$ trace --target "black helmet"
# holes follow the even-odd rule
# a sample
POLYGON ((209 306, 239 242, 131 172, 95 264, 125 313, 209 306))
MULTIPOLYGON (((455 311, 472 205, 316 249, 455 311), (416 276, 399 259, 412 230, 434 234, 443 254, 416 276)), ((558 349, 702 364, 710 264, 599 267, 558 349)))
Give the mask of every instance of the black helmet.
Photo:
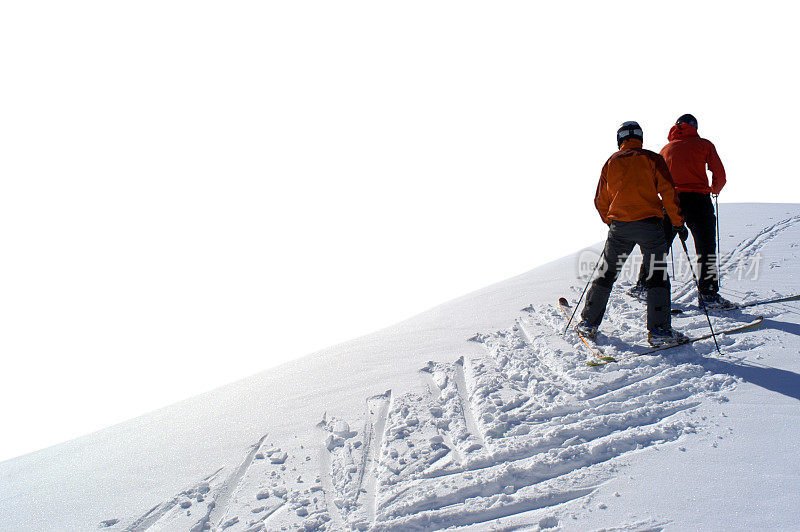
POLYGON ((693 115, 689 114, 684 114, 679 117, 676 122, 676 125, 681 123, 685 123, 691 126, 697 130, 698 126, 697 119, 693 115))
POLYGON ((631 138, 637 139, 643 142, 643 131, 637 122, 633 121, 625 121, 617 131, 617 139, 618 147, 620 147, 623 142, 631 138))

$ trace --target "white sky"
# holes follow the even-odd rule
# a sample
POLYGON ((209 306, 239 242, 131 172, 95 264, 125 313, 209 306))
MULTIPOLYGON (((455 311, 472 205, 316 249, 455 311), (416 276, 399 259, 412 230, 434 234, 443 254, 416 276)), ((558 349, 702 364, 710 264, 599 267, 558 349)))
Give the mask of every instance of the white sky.
POLYGON ((0 460, 75 437, 399 321, 446 300, 522 272, 604 238, 604 229, 591 202, 602 163, 616 149, 615 130, 623 120, 638 120, 645 130, 645 147, 659 151, 671 124, 686 111, 698 116, 701 134, 714 141, 730 176, 721 201, 800 202, 794 125, 798 123, 797 35, 792 3, 683 2, 583 3, 404 1, 181 2, 163 0, 128 2, 0 2, 0 254, 0 460))

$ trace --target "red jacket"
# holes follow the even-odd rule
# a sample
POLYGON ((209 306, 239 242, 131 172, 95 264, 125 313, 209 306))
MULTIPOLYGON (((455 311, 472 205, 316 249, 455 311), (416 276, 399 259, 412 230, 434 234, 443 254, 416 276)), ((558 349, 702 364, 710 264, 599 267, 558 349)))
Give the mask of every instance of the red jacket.
POLYGON ((678 192, 694 192, 719 194, 726 182, 725 170, 712 142, 700 137, 695 128, 685 123, 680 123, 672 127, 668 136, 669 142, 660 152, 666 161, 678 192), (709 187, 706 165, 712 174, 712 183, 709 187))
POLYGON ((642 140, 630 139, 623 142, 619 151, 612 155, 605 164, 602 169, 595 196, 595 205, 603 221, 607 224, 614 220, 625 221, 635 221, 654 217, 663 218, 663 208, 673 225, 679 226, 684 223, 669 170, 664 160, 660 155, 642 148, 642 140))

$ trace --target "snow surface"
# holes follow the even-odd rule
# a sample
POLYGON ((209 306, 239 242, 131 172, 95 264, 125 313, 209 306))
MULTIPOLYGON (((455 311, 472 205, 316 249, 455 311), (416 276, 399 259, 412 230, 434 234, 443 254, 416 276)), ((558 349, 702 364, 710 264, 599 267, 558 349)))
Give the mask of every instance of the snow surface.
MULTIPOLYGON (((575 303, 585 282, 575 277, 577 254, 445 304, 402 323, 80 439, 0 464, 0 530, 435 530, 450 527, 462 530, 575 530, 796 529, 800 523, 800 303, 792 302, 711 315, 719 330, 766 316, 760 329, 718 338, 723 355, 716 354, 711 339, 651 356, 632 356, 643 350, 644 305, 623 293, 631 284, 621 281, 614 291, 598 343, 603 352, 622 361, 597 368, 585 365, 593 356, 572 332, 562 337, 566 319, 555 302, 560 295, 575 303)), ((796 205, 722 205, 722 252, 726 257, 763 257, 758 280, 739 279, 732 261, 724 270, 722 293, 734 300, 753 300, 797 293, 800 288, 800 206, 796 205)), ((674 319, 675 327, 693 336, 707 332, 706 317, 697 310, 692 279, 684 274, 673 281, 673 299, 686 310, 674 319)), ((475 251, 502 257, 503 251, 484 241, 475 251)), ((519 227, 520 245, 533 245, 534 234, 519 227)), ((309 308, 308 327, 327 318, 309 308)), ((675 261, 686 261, 676 244, 675 261)))

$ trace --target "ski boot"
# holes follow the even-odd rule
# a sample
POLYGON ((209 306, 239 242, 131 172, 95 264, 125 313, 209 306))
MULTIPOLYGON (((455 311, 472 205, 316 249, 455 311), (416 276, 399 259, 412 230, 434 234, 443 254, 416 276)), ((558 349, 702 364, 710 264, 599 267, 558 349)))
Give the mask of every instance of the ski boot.
POLYGON ((679 344, 685 342, 688 338, 683 334, 671 328, 657 327, 648 332, 648 341, 652 347, 659 347, 679 344))
POLYGON ((716 309, 720 309, 727 310, 736 308, 736 304, 722 297, 717 293, 708 293, 699 295, 699 305, 701 309, 707 309, 711 310, 716 309))
POLYGON ((647 298, 647 288, 645 284, 640 282, 636 282, 638 283, 628 290, 628 295, 640 301, 646 302, 647 298))
POLYGON ((587 338, 592 339, 596 337, 599 326, 590 324, 587 320, 582 320, 577 324, 576 329, 579 334, 587 338))

